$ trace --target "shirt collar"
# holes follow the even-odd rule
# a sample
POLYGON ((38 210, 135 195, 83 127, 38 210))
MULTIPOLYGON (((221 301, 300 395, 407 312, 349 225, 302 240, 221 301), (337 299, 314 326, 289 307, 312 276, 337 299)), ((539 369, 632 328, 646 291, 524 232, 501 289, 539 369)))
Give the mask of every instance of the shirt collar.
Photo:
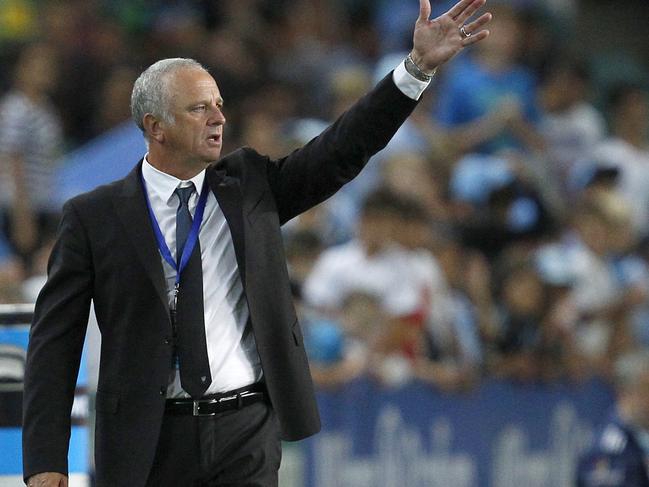
POLYGON ((168 204, 171 204, 171 199, 174 194, 175 189, 180 186, 185 187, 189 181, 193 182, 197 193, 201 191, 205 177, 205 170, 203 170, 191 179, 187 180, 182 180, 161 171, 151 165, 148 161, 148 153, 144 157, 142 167, 142 174, 147 186, 147 191, 150 195, 155 194, 168 204))

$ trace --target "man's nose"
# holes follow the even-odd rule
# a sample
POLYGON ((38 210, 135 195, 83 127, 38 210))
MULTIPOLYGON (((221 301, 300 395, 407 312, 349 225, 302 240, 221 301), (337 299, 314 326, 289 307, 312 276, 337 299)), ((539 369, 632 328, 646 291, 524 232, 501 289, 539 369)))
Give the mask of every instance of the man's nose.
POLYGON ((208 125, 221 125, 225 124, 226 120, 221 108, 217 107, 213 107, 210 111, 210 116, 208 119, 208 125))

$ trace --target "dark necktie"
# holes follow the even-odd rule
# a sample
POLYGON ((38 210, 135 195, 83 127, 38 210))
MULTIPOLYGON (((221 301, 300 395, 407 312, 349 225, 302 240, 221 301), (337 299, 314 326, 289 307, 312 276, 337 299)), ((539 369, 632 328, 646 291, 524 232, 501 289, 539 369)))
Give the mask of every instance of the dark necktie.
MULTIPOLYGON (((211 377, 208 358, 204 324, 203 285, 200 245, 198 239, 189 260, 180 277, 180 285, 177 298, 176 321, 181 387, 194 398, 198 398, 202 396, 211 383, 211 377)), ((192 217, 187 204, 194 190, 193 183, 191 186, 174 190, 180 200, 180 204, 177 210, 176 227, 176 260, 179 266, 183 250, 192 226, 192 217)))

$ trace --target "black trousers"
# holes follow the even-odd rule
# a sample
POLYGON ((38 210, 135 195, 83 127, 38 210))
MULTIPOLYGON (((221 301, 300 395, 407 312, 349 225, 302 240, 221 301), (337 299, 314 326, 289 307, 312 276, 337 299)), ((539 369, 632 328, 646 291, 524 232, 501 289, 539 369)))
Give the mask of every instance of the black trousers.
POLYGON ((195 417, 187 415, 175 415, 165 414, 154 463, 147 482, 147 487, 214 487, 219 486, 276 487, 278 483, 278 471, 281 460, 281 447, 279 425, 273 408, 266 402, 257 402, 237 410, 226 411, 213 416, 195 417))

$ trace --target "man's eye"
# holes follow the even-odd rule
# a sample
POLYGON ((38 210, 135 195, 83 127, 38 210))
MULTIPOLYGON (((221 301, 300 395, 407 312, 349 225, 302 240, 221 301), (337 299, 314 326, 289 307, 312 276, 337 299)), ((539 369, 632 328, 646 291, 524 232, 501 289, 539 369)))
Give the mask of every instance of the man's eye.
POLYGON ((204 111, 206 107, 204 106, 206 105, 200 105, 193 108, 193 111, 198 111, 196 112, 204 111))

